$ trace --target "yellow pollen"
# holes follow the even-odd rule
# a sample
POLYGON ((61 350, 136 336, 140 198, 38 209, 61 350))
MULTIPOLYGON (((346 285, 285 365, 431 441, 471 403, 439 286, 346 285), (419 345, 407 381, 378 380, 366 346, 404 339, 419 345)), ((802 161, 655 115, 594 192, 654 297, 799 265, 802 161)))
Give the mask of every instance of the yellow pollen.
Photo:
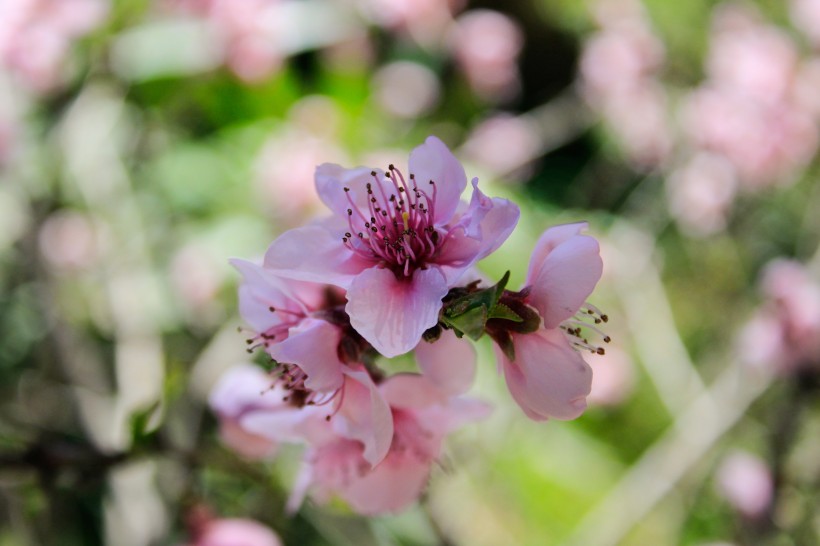
POLYGON ((405 211, 406 212, 402 212, 402 217, 403 223, 405 227, 409 227, 408 226, 409 213, 405 211))

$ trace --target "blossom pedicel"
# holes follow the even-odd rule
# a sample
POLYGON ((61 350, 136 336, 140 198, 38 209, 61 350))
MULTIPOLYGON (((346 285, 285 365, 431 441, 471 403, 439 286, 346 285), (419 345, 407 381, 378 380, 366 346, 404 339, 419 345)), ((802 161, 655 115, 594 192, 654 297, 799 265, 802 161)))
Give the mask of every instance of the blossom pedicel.
POLYGON ((516 293, 505 289, 509 273, 493 286, 480 286, 473 265, 497 249, 511 233, 519 218, 519 208, 508 200, 484 196, 473 178, 470 203, 459 199, 468 182, 463 167, 441 141, 431 136, 411 153, 407 175, 391 164, 386 171, 324 164, 316 169, 316 191, 333 214, 330 218, 285 232, 270 245, 262 266, 238 259, 232 262, 244 278, 239 290, 240 313, 252 329, 247 350, 263 349, 274 363, 270 374, 252 373, 246 365, 229 371, 212 394, 211 404, 221 421, 224 442, 246 456, 271 456, 281 442, 306 445, 303 468, 288 507, 295 511, 307 493, 320 503, 338 495, 358 512, 369 515, 403 510, 422 494, 447 433, 488 414, 485 403, 463 397, 475 378, 475 351, 465 336, 476 340, 486 333, 498 346, 498 358, 514 399, 531 419, 574 419, 584 411, 592 373, 579 352, 604 353, 604 349, 588 336, 597 335, 605 344, 610 339, 595 326, 609 319, 586 301, 603 271, 598 242, 583 233, 586 223, 557 226, 546 231, 536 245, 524 288, 516 293), (389 374, 383 367, 386 359, 414 350, 420 373, 389 374))

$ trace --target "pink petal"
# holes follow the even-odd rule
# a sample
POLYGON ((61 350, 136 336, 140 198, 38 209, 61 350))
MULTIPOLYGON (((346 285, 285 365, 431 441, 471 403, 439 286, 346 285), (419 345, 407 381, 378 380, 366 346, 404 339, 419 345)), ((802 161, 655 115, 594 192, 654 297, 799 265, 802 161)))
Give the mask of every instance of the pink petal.
POLYGON ((395 455, 391 453, 380 465, 357 479, 352 479, 339 493, 352 507, 357 512, 364 515, 372 515, 399 512, 417 500, 422 493, 428 481, 431 465, 429 461, 410 456, 395 455))
POLYGON ((282 234, 271 244, 265 256, 264 266, 281 276, 300 280, 331 284, 346 288, 357 274, 368 267, 372 267, 372 262, 362 259, 344 246, 341 239, 342 234, 337 235, 322 226, 311 225, 290 230, 282 234))
POLYGON ((443 246, 437 261, 444 271, 450 285, 458 282, 463 273, 476 263, 496 250, 509 236, 517 224, 520 214, 519 208, 509 200, 498 198, 488 198, 477 188, 477 181, 473 180, 474 190, 469 208, 453 228, 449 239, 443 246))
POLYGON ((592 236, 576 235, 562 242, 548 254, 535 274, 532 283, 532 291, 527 301, 541 313, 546 329, 555 328, 564 320, 573 316, 591 293, 601 276, 603 267, 598 243, 592 236))
POLYGON ((338 358, 338 346, 341 339, 341 333, 339 328, 323 320, 309 318, 302 321, 298 327, 290 329, 287 339, 272 344, 266 350, 270 356, 279 362, 298 365, 308 376, 305 385, 310 389, 320 392, 333 392, 341 388, 343 380, 342 375, 343 364, 338 358))
POLYGON ((560 244, 574 236, 580 234, 588 228, 588 222, 577 222, 579 223, 565 224, 551 227, 544 232, 540 237, 534 248, 530 261, 525 285, 531 285, 535 276, 546 258, 551 251, 560 244))
POLYGON ((325 440, 332 435, 325 417, 328 413, 327 409, 315 406, 306 406, 301 408, 286 405, 280 394, 279 408, 263 409, 248 412, 236 422, 244 431, 270 440, 279 443, 314 443, 325 440))
POLYGON ((356 371, 346 368, 344 372, 346 376, 343 395, 337 414, 332 419, 334 427, 341 436, 362 442, 364 446, 364 459, 374 466, 385 458, 393 438, 393 420, 390 408, 366 371, 356 371))
POLYGON ((409 373, 400 373, 390 376, 380 387, 380 391, 385 400, 391 407, 400 409, 421 408, 438 404, 447 404, 447 395, 432 382, 421 375, 409 373))
POLYGON ((528 416, 538 421, 551 417, 564 420, 577 418, 586 408, 585 397, 590 393, 592 372, 589 366, 569 344, 560 331, 543 329, 531 334, 513 334, 516 356, 515 362, 511 362, 501 355, 508 386, 515 400, 528 416))
POLYGON ((253 520, 236 518, 238 519, 216 519, 208 523, 203 534, 197 541, 194 546, 281 546, 282 542, 276 534, 268 528, 253 520))
POLYGON ((307 306, 292 294, 286 280, 277 276, 270 271, 249 261, 238 259, 233 259, 229 261, 243 276, 243 282, 239 288, 239 312, 243 319, 257 332, 264 332, 273 326, 281 322, 280 317, 270 311, 270 307, 296 311, 307 312, 307 306))
POLYGON ((363 211, 368 211, 366 185, 374 182, 371 172, 375 171, 381 176, 382 170, 360 167, 352 169, 347 169, 335 164, 325 163, 316 168, 315 179, 317 192, 322 201, 334 212, 337 217, 347 220, 347 209, 351 208, 350 202, 344 188, 349 188, 349 194, 355 204, 363 211))
POLYGON ((425 143, 417 147, 410 153, 409 166, 410 173, 414 174, 418 187, 432 196, 432 187, 428 181, 435 181, 436 189, 435 212, 435 224, 440 225, 448 222, 454 213, 467 183, 466 175, 463 168, 459 162, 446 146, 437 137, 431 136, 426 139, 425 143))
POLYGON ((418 344, 423 332, 437 323, 442 299, 448 292, 448 287, 441 272, 436 268, 415 271, 411 279, 397 279, 390 269, 371 268, 357 276, 348 289, 346 310, 355 329, 384 356, 391 357, 408 352, 418 344))
POLYGON ((267 394, 274 382, 272 377, 259 367, 249 364, 240 364, 228 369, 219 379, 209 395, 209 405, 213 411, 224 417, 234 418, 250 408, 275 406, 278 402, 267 394))
POLYGON ((465 339, 458 339, 453 332, 448 330, 443 332, 440 338, 434 343, 421 342, 416 348, 415 354, 420 369, 425 378, 440 389, 450 395, 457 395, 466 392, 472 384, 475 377, 476 352, 471 343, 465 339))
POLYGON ((274 456, 277 450, 278 444, 270 439, 256 434, 251 433, 237 422, 230 420, 224 420, 220 422, 219 433, 221 442, 239 455, 249 460, 259 460, 274 456))

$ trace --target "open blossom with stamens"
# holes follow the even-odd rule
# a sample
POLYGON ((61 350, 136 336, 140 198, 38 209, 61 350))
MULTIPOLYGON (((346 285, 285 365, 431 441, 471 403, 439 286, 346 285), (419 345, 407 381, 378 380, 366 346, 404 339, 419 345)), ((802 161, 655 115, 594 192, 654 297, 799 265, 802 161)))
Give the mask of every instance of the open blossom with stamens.
POLYGON ((339 346, 342 341, 342 328, 326 320, 332 313, 332 309, 328 309, 328 292, 325 286, 282 278, 268 270, 250 262, 234 259, 231 263, 243 274, 244 280, 239 290, 239 309, 242 316, 254 330, 255 335, 248 339, 249 349, 262 348, 274 359, 282 364, 281 377, 285 385, 302 404, 319 402, 328 393, 333 394, 342 386, 344 365, 339 356, 339 346))
POLYGON ((220 380, 210 396, 209 403, 219 418, 223 441, 240 454, 257 458, 261 455, 270 455, 274 449, 259 454, 257 449, 266 443, 270 449, 282 444, 301 444, 314 445, 327 442, 329 438, 343 438, 356 443, 361 449, 362 456, 368 467, 375 466, 385 458, 395 431, 390 408, 367 371, 360 365, 344 366, 343 383, 337 395, 323 403, 295 404, 288 386, 248 364, 229 369, 220 380))
POLYGON ((335 285, 347 290, 346 312, 354 329, 382 354, 391 357, 407 352, 417 345, 423 332, 437 323, 442 299, 472 265, 492 252, 509 236, 519 217, 519 208, 505 199, 489 198, 479 191, 474 178, 472 199, 468 206, 459 199, 468 182, 463 168, 443 143, 435 137, 430 138, 411 152, 407 177, 392 165, 385 171, 367 168, 346 169, 332 164, 321 165, 316 171, 316 186, 321 199, 336 215, 327 221, 288 231, 273 242, 265 257, 265 267, 284 277, 335 285))
POLYGON ((524 289, 506 301, 503 297, 501 302, 523 315, 535 309, 540 317, 540 326, 534 331, 516 332, 517 323, 495 319, 488 320, 487 331, 500 345, 497 355, 513 398, 530 418, 541 421, 549 418, 574 419, 584 411, 591 386, 592 372, 578 350, 603 354, 603 349, 582 338, 582 327, 600 334, 606 343, 610 339, 589 322, 601 323, 607 321, 607 316, 585 301, 601 277, 602 267, 598 243, 594 238, 581 234, 588 224, 579 223, 558 226, 548 229, 539 239, 530 262, 524 289))
POLYGON ((392 376, 379 385, 378 391, 390 408, 394 428, 389 448, 382 462, 373 468, 367 463, 366 450, 362 444, 342 435, 331 435, 313 444, 306 454, 305 463, 289 504, 291 510, 297 509, 308 490, 314 499, 324 503, 334 494, 348 502, 356 512, 367 515, 398 512, 419 498, 427 484, 433 463, 439 458, 444 438, 447 434, 463 425, 486 417, 490 408, 480 401, 458 397, 471 385, 475 367, 475 353, 470 345, 449 334, 434 344, 421 343, 416 352, 422 374, 399 374, 392 376))

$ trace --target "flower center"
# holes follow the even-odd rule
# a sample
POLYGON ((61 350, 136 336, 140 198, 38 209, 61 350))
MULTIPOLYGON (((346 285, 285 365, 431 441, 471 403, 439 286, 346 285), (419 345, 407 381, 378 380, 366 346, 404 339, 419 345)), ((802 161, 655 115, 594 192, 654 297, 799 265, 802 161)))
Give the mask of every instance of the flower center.
POLYGON ((392 270, 398 278, 410 277, 415 269, 422 268, 439 250, 445 240, 434 226, 436 192, 435 181, 429 180, 431 194, 417 187, 413 173, 409 177, 409 185, 400 171, 391 164, 384 175, 392 184, 381 181, 375 171, 370 172, 375 183, 366 183, 367 207, 365 211, 353 201, 348 187, 344 188, 351 208, 347 209, 350 231, 341 239, 347 248, 365 258, 381 262, 392 270))
POLYGON ((310 389, 304 384, 308 377, 306 373, 296 365, 292 364, 281 364, 281 369, 277 380, 288 393, 283 400, 292 406, 299 408, 309 405, 321 406, 329 403, 339 394, 340 390, 338 389, 332 392, 318 392, 310 389))

